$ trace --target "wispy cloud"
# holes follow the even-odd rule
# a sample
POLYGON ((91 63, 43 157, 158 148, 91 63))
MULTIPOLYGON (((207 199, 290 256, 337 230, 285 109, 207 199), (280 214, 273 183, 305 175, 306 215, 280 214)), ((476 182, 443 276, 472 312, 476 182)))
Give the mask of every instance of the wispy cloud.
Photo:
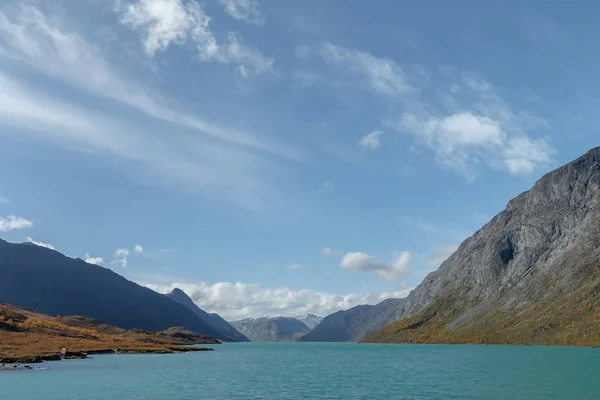
POLYGON ((30 221, 24 218, 13 215, 7 215, 9 216, 0 219, 0 232, 8 232, 8 231, 24 229, 29 228, 33 226, 33 222, 30 221))
POLYGON ((327 63, 335 65, 347 71, 351 72, 364 79, 365 85, 374 92, 388 96, 395 96, 402 95, 413 92, 414 88, 407 82, 407 76, 403 69, 392 60, 384 58, 378 58, 368 53, 355 50, 351 50, 329 43, 325 43, 319 47, 319 53, 327 63))
POLYGON ((224 8, 227 14, 236 19, 241 20, 249 24, 262 25, 266 22, 260 11, 256 0, 219 0, 219 2, 224 8))
POLYGON ((10 204, 10 202, 7 198, 0 196, 0 205, 5 205, 10 204))
POLYGON ((322 256, 329 256, 342 255, 343 253, 343 251, 339 250, 335 250, 328 247, 324 247, 320 252, 322 256))
POLYGON ((369 272, 379 279, 390 280, 397 279, 407 275, 412 271, 409 264, 412 258, 412 254, 407 251, 398 251, 393 253, 393 258, 392 262, 386 262, 378 261, 376 257, 365 253, 357 252, 352 252, 346 253, 340 262, 340 267, 344 269, 369 272))
POLYGON ((298 264, 292 264, 288 266, 287 265, 286 269, 291 271, 296 270, 302 269, 303 268, 302 265, 298 264))
POLYGON ((97 153, 108 153, 144 166, 170 184, 175 183, 192 192, 217 198, 251 209, 261 209, 263 195, 276 199, 276 190, 269 185, 267 176, 282 168, 281 161, 302 159, 296 153, 279 146, 274 139, 264 140, 248 133, 222 127, 170 108, 159 95, 120 74, 102 54, 101 50, 78 34, 66 29, 67 24, 53 25, 39 9, 28 5, 0 12, 0 59, 21 66, 25 65, 49 78, 61 81, 90 94, 120 102, 146 114, 151 117, 170 123, 171 135, 165 135, 161 128, 142 129, 138 126, 132 126, 127 120, 113 119, 97 109, 91 110, 45 93, 38 87, 29 86, 0 70, 0 126, 16 128, 7 133, 27 134, 73 150, 97 153))
MULTIPOLYGON (((10 14, 0 11, 0 43, 5 49, 0 55, 27 65, 46 75, 97 95, 121 102, 150 116, 173 124, 192 129, 198 133, 233 144, 263 151, 287 158, 297 159, 301 158, 295 153, 273 144, 272 140, 262 140, 251 134, 220 126, 204 119, 175 110, 162 100, 163 96, 124 76, 107 60, 100 48, 76 32, 50 22, 42 11, 32 6, 23 6, 15 9, 10 14)), ((239 49, 233 51, 243 51, 239 49)))
POLYGON ((31 237, 26 237, 26 241, 40 247, 48 248, 49 249, 54 250, 55 248, 52 244, 48 243, 41 242, 33 240, 31 237))
MULTIPOLYGON (((152 56, 159 51, 164 51, 171 45, 192 42, 198 53, 199 60, 223 63, 233 63, 237 65, 236 71, 242 78, 267 72, 273 72, 274 59, 265 57, 257 50, 246 46, 238 35, 234 33, 229 34, 227 42, 219 44, 210 28, 211 19, 196 1, 178 0, 138 0, 131 2, 119 1, 114 9, 119 13, 121 23, 138 33, 141 37, 146 55, 152 56)), ((258 11, 251 0, 227 0, 224 5, 229 14, 250 21, 258 11)))
POLYGON ((144 249, 142 245, 136 244, 134 247, 134 252, 137 254, 144 254, 144 249))
POLYGON ((199 307, 208 312, 216 312, 226 319, 231 320, 267 315, 274 316, 290 316, 303 315, 309 313, 324 316, 362 304, 375 304, 392 297, 399 298, 407 296, 411 288, 403 283, 396 291, 372 293, 361 293, 335 294, 310 290, 295 290, 285 287, 280 287, 273 289, 265 288, 259 285, 253 284, 225 282, 219 282, 214 284, 200 283, 195 284, 187 283, 175 283, 167 285, 144 284, 148 287, 161 293, 167 293, 176 288, 180 288, 190 296, 199 307))
POLYGON ((382 131, 372 131, 360 139, 357 144, 362 147, 368 149, 373 150, 377 149, 381 147, 380 136, 382 135, 382 131))

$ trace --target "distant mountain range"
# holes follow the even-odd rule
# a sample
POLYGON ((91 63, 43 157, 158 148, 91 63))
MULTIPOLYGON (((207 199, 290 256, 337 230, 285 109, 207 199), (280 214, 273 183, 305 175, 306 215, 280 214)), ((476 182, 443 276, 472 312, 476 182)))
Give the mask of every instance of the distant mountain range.
POLYGON ((270 342, 295 341, 303 335, 311 330, 305 323, 294 318, 284 317, 277 317, 273 318, 263 317, 261 318, 249 318, 231 322, 232 326, 247 337, 254 342, 270 342))
POLYGON ((104 323, 126 329, 140 329, 156 332, 164 331, 172 327, 180 327, 225 341, 244 339, 218 316, 210 316, 204 319, 199 317, 200 311, 192 309, 189 304, 181 304, 169 297, 158 293, 128 280, 108 269, 65 256, 56 251, 28 243, 16 244, 0 240, 0 301, 49 315, 78 315, 93 318, 104 323))
POLYGON ((294 317, 296 319, 302 322, 310 329, 312 329, 316 327, 323 319, 323 317, 313 314, 308 313, 302 316, 298 316, 294 317))
POLYGON ((363 305, 357 306, 348 310, 336 312, 324 318, 318 325, 305 335, 299 338, 299 341, 314 342, 355 342, 390 323, 398 320, 403 314, 403 306, 406 299, 388 299, 376 305, 363 305))
POLYGON ((545 175, 529 190, 509 202, 506 208, 481 229, 462 243, 457 251, 444 262, 438 270, 429 274, 402 304, 401 319, 366 337, 365 342, 422 343, 489 343, 600 346, 600 148, 596 148, 574 161, 545 175))

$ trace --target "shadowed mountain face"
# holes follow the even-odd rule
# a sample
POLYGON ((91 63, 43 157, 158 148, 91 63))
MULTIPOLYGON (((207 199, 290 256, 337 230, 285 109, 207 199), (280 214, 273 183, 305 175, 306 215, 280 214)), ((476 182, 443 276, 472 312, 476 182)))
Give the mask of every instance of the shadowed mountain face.
POLYGON ((314 342, 347 342, 358 341, 368 334, 373 332, 402 317, 405 299, 388 299, 376 305, 362 305, 346 310, 337 312, 326 317, 320 323, 308 333, 300 338, 299 341, 314 342))
POLYGON ((294 341, 311 330, 302 322, 294 318, 282 317, 275 318, 258 318, 256 319, 250 318, 238 321, 231 322, 232 326, 245 335, 253 342, 269 342, 294 341))
POLYGON ((235 341, 244 342, 249 342, 248 338, 239 332, 225 320, 215 313, 210 314, 198 307, 189 296, 180 289, 176 288, 167 296, 179 303, 187 307, 191 310, 203 321, 221 334, 230 338, 235 341))
POLYGON ((403 319, 366 338, 370 342, 447 342, 600 345, 600 231, 600 148, 596 148, 574 161, 546 175, 534 185, 532 189, 510 201, 506 209, 496 216, 484 227, 462 243, 459 249, 409 295, 404 306, 403 319))
POLYGON ((195 315, 191 310, 167 297, 130 281, 108 269, 64 256, 56 251, 30 244, 15 244, 0 240, 0 301, 12 304, 48 315, 78 315, 93 318, 108 324, 127 329, 137 328, 157 332, 166 330, 171 327, 179 326, 220 339, 227 339, 195 315))

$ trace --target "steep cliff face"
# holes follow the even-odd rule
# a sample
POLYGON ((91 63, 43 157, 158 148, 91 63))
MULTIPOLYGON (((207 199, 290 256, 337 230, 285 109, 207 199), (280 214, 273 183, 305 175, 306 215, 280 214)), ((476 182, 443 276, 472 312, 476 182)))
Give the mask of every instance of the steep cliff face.
MULTIPOLYGON (((587 336, 588 330, 600 332, 600 283, 600 148, 596 148, 574 161, 548 174, 538 181, 531 190, 510 201, 507 208, 471 237, 464 241, 456 252, 436 271, 430 274, 407 298, 403 315, 403 319, 368 337, 366 341, 423 342, 503 342, 568 344, 576 339, 575 331, 587 336)), ((592 341, 600 339, 596 333, 577 340, 592 341)))

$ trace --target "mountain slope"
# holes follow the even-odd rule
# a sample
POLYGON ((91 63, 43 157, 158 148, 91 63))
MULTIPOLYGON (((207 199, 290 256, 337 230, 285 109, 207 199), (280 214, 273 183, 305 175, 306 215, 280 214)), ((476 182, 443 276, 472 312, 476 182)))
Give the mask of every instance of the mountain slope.
POLYGON ((574 161, 548 174, 538 181, 531 190, 510 201, 506 209, 496 216, 484 227, 462 243, 458 250, 434 272, 430 274, 407 298, 403 319, 365 338, 365 342, 490 343, 600 345, 600 148, 596 148, 574 161))
POLYGON ((309 313, 302 316, 293 317, 302 322, 310 329, 312 329, 316 327, 323 319, 324 318, 314 314, 309 313))
POLYGON ((12 304, 48 315, 80 315, 96 319, 104 323, 127 329, 137 328, 157 332, 166 330, 171 327, 181 326, 193 331, 221 339, 226 338, 197 317, 191 310, 167 297, 130 281, 108 269, 87 263, 82 260, 69 258, 53 250, 29 244, 15 244, 0 240, 0 301, 12 304))
MULTIPOLYGON (((44 360, 58 360, 64 358, 86 358, 88 353, 166 353, 190 351, 190 348, 183 348, 179 345, 204 344, 219 343, 213 338, 192 334, 180 335, 178 331, 167 331, 158 333, 136 330, 126 330, 105 324, 93 319, 79 316, 55 317, 33 312, 7 304, 0 303, 0 363, 37 362, 44 360), (66 353, 60 353, 63 348, 68 349, 66 353)), ((193 347, 191 351, 196 351, 197 347, 193 347)))
POLYGON ((243 320, 230 322, 232 326, 245 335, 253 342, 269 342, 294 341, 311 330, 302 322, 293 318, 285 317, 277 317, 275 318, 256 318, 258 319, 248 318, 243 320))
POLYGON ((368 334, 380 329, 386 325, 399 319, 403 314, 403 306, 406 299, 388 299, 376 305, 365 305, 357 306, 348 310, 340 311, 325 317, 322 322, 305 335, 300 338, 299 341, 312 342, 346 342, 358 341, 368 334))
POLYGON ((199 318, 218 332, 225 336, 230 338, 235 341, 244 342, 249 342, 248 338, 239 332, 225 320, 215 313, 210 314, 198 307, 189 296, 176 287, 171 293, 167 294, 167 296, 179 303, 187 307, 196 314, 199 318))

